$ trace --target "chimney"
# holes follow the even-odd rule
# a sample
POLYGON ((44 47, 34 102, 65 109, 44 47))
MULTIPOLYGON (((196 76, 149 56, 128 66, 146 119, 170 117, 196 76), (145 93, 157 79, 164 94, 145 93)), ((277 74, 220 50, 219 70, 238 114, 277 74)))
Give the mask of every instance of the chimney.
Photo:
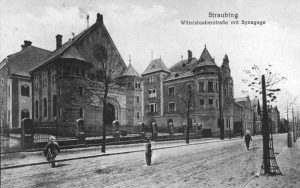
POLYGON ((102 15, 99 13, 97 13, 97 18, 96 23, 103 23, 103 15, 102 15))
POLYGON ((190 63, 192 59, 192 51, 190 50, 186 51, 188 52, 188 63, 190 63))
POLYGON ((58 34, 57 36, 56 34, 56 49, 59 49, 62 45, 62 35, 58 34))
POLYGON ((30 41, 25 40, 23 45, 21 45, 22 49, 27 48, 25 47, 31 46, 32 42, 30 41))

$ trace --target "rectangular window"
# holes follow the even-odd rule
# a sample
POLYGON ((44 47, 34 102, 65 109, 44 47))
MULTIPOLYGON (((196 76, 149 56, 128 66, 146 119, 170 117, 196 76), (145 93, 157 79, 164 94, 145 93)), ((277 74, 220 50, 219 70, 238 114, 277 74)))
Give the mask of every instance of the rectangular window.
POLYGON ((175 104, 176 103, 172 102, 168 104, 168 108, 169 112, 174 112, 175 110, 175 104))
POLYGON ((214 82, 210 81, 208 83, 208 92, 213 92, 213 83, 214 82))
POLYGON ((149 83, 154 83, 155 81, 155 76, 150 76, 149 79, 149 83))
POLYGON ((31 97, 30 96, 30 89, 28 85, 21 85, 21 96, 31 97))
POLYGON ((43 117, 47 117, 47 98, 44 98, 43 101, 43 111, 44 109, 43 117))
POLYGON ((169 90, 169 96, 174 96, 175 94, 175 87, 170 87, 169 90))
POLYGON ((218 91, 218 82, 216 82, 215 85, 215 91, 218 91))
POLYGON ((137 119, 141 118, 140 117, 140 115, 138 111, 136 115, 137 119))
POLYGON ((135 83, 135 88, 138 89, 140 89, 140 83, 138 82, 135 83))
POLYGON ((209 99, 209 102, 208 100, 210 108, 214 107, 213 106, 213 99, 209 99))
POLYGON ((79 108, 79 117, 83 117, 83 115, 84 111, 83 108, 79 108))
POLYGON ((192 91, 192 84, 188 84, 187 87, 187 91, 190 91, 188 92, 192 91))
POLYGON ((204 82, 199 82, 199 92, 204 92, 204 82))
POLYGON ((150 89, 148 90, 149 94, 149 98, 156 98, 156 90, 154 89, 150 89))
POLYGON ((140 99, 138 95, 136 98, 136 102, 139 103, 140 101, 140 99))
POLYGON ((79 95, 82 96, 84 95, 84 88, 83 87, 79 87, 79 95))
POLYGON ((203 106, 204 104, 204 99, 200 99, 200 105, 203 106))
POLYGON ((151 103, 153 104, 149 104, 149 112, 152 113, 157 112, 157 107, 156 103, 151 103))

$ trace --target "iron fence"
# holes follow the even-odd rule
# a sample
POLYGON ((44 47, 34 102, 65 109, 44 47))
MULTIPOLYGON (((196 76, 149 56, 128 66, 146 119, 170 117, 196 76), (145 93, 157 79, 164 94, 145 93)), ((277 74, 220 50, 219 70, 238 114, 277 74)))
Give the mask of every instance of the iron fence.
POLYGON ((34 124, 34 143, 42 142, 46 142, 48 141, 50 136, 52 135, 55 136, 57 141, 67 140, 76 139, 76 135, 77 127, 73 124, 75 123, 63 122, 65 123, 49 122, 39 122, 34 124))

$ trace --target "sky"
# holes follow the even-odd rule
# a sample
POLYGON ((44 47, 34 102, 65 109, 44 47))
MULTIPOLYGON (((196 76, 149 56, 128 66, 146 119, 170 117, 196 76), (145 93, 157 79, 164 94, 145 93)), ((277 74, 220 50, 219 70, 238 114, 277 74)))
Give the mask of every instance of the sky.
MULTIPOLYGON (((87 27, 86 15, 89 14, 89 25, 95 23, 97 13, 103 14, 105 24, 113 40, 127 65, 131 54, 131 63, 140 74, 144 71, 151 60, 151 49, 155 58, 161 57, 168 68, 183 58, 187 58, 187 50, 191 50, 194 57, 199 58, 205 45, 210 53, 215 59, 216 65, 221 65, 224 54, 228 54, 232 76, 234 81, 234 86, 235 97, 240 97, 246 95, 240 91, 249 89, 242 81, 246 76, 243 70, 251 69, 252 65, 256 63, 262 70, 271 63, 272 71, 288 78, 277 85, 283 90, 279 94, 278 106, 282 109, 284 92, 288 92, 295 96, 300 95, 300 82, 298 78, 300 71, 300 0, 281 1, 277 0, 262 0, 258 1, 244 0, 209 0, 146 0, 142 1, 134 0, 117 0, 113 1, 97 0, 76 1, 70 0, 54 0, 50 1, 28 0, 0 0, 0 60, 4 59, 8 55, 19 51, 24 40, 32 40, 32 45, 53 51, 56 47, 55 35, 62 34, 64 43, 72 37, 72 33, 78 34, 87 27), (208 16, 210 12, 217 13, 231 13, 238 14, 238 21, 265 21, 265 25, 181 25, 182 20, 214 21, 220 20, 232 21, 236 18, 212 18, 208 16)), ((299 108, 300 96, 297 102, 299 108)))

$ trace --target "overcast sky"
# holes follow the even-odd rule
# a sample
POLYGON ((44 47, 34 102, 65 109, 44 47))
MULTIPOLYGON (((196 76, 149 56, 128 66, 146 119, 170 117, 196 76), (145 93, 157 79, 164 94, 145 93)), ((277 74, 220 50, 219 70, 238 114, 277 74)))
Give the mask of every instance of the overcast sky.
MULTIPOLYGON (((245 77, 243 70, 248 69, 254 64, 258 64, 262 68, 272 63, 274 72, 278 72, 289 79, 279 84, 282 89, 296 95, 300 95, 300 8, 300 0, 285 1, 265 0, 256 1, 246 0, 229 0, 225 1, 219 0, 179 0, 156 0, 136 1, 132 0, 120 1, 91 0, 85 1, 58 0, 54 1, 24 0, 2 0, 0 4, 0 33, 0 60, 8 55, 19 51, 24 40, 33 41, 32 45, 50 50, 55 50, 55 34, 63 34, 63 43, 72 37, 72 32, 77 34, 87 27, 86 14, 90 14, 90 25, 94 23, 98 12, 104 15, 104 22, 124 60, 128 65, 128 57, 131 53, 132 64, 140 74, 144 71, 151 59, 151 48, 154 53, 154 58, 161 56, 168 68, 181 59, 181 55, 187 59, 187 50, 191 50, 194 57, 199 58, 205 44, 211 55, 215 58, 217 65, 221 65, 225 52, 229 57, 231 70, 235 86, 235 97, 243 96, 242 90, 248 88, 240 80, 245 77), (212 21, 217 20, 208 17, 209 12, 220 13, 229 12, 238 14, 238 20, 257 20, 266 21, 265 25, 248 26, 242 25, 207 26, 195 25, 181 25, 180 20, 187 20, 212 21)), ((235 18, 224 18, 229 22, 235 18)))

